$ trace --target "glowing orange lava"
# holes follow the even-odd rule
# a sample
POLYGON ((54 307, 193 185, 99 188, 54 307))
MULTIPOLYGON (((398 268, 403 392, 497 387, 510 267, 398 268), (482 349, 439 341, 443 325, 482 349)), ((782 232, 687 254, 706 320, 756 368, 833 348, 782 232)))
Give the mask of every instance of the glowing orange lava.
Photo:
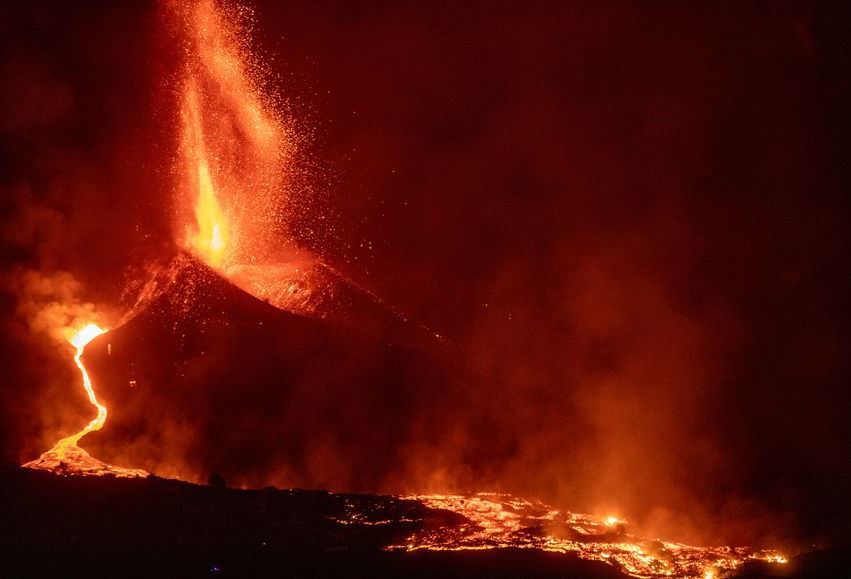
MULTIPOLYGON (((284 203, 286 165, 294 140, 264 92, 237 11, 213 0, 171 3, 188 40, 187 60, 180 90, 180 144, 177 188, 183 212, 178 215, 178 243, 243 290, 282 309, 310 316, 322 310, 317 307, 331 287, 314 258, 290 250, 287 260, 281 261, 280 247, 270 250, 270 238, 280 243, 276 233, 285 223, 269 219, 269 207, 279 209, 284 203)), ((398 549, 479 549, 515 547, 574 553, 581 557, 608 562, 633 575, 696 577, 733 570, 751 558, 780 563, 786 560, 778 553, 740 548, 702 548, 661 541, 647 541, 625 533, 626 522, 615 516, 600 518, 563 512, 514 497, 481 494, 468 497, 434 495, 413 497, 431 507, 451 510, 466 516, 470 525, 419 532, 398 549)), ((364 521, 340 519, 339 523, 352 524, 364 521)))
POLYGON ((37 459, 22 465, 27 468, 42 469, 61 474, 98 475, 111 475, 119 477, 143 477, 149 474, 143 470, 112 466, 92 457, 88 452, 78 446, 80 440, 88 433, 102 429, 107 417, 107 408, 97 399, 91 379, 82 361, 82 355, 87 344, 107 331, 92 322, 76 329, 67 329, 68 342, 75 348, 74 361, 80 372, 83 385, 90 403, 96 408, 97 414, 81 431, 60 440, 49 450, 44 453, 37 459))
POLYGON ((409 537, 405 544, 391 546, 387 549, 416 550, 477 550, 501 548, 521 548, 573 554, 584 559, 606 562, 635 577, 717 577, 735 570, 751 559, 777 564, 786 564, 786 558, 777 551, 752 549, 745 547, 697 547, 656 539, 648 540, 627 533, 625 521, 612 516, 603 518, 557 510, 547 505, 503 494, 480 493, 472 495, 423 495, 403 497, 420 501, 432 508, 449 510, 464 516, 470 524, 420 531, 409 537))
POLYGON ((217 198, 205 152, 197 92, 192 83, 187 87, 184 105, 185 109, 184 132, 184 152, 191 157, 191 164, 198 167, 194 176, 196 180, 193 187, 197 192, 197 198, 194 207, 195 224, 187 228, 186 244, 190 250, 211 266, 218 269, 224 266, 230 233, 230 224, 217 198))
POLYGON ((310 315, 315 313, 314 282, 319 261, 292 242, 287 231, 286 209, 291 202, 289 184, 295 173, 291 164, 299 137, 279 112, 278 102, 264 90, 262 69, 250 48, 247 11, 239 6, 207 0, 191 2, 173 0, 169 5, 187 49, 179 90, 179 145, 176 168, 177 217, 176 242, 241 289, 284 310, 310 315))
POLYGON ((179 242, 192 253, 227 277, 230 267, 264 261, 270 249, 268 240, 271 230, 281 225, 279 217, 285 194, 285 164, 294 141, 269 97, 262 90, 256 63, 248 46, 245 9, 208 0, 182 2, 176 0, 169 5, 177 16, 187 50, 184 70, 179 89, 180 138, 177 188, 179 207, 183 208, 178 229, 179 242))

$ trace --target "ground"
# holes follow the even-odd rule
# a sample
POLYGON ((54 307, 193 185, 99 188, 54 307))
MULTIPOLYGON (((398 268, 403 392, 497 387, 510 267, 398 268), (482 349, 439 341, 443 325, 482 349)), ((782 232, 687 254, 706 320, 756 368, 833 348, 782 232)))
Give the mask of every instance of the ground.
MULTIPOLYGON (((156 478, 66 477, 11 466, 0 469, 3 524, 0 575, 7 577, 82 576, 229 577, 252 576, 299 577, 341 576, 350 577, 550 577, 614 578, 626 576, 602 563, 579 560, 573 556, 516 549, 457 552, 405 552, 384 550, 385 545, 402 543, 412 532, 425 528, 463 523, 460 515, 388 496, 335 494, 322 491, 263 489, 239 490, 156 478)), ((789 577, 841 577, 849 567, 849 550, 813 553, 789 562, 789 577)), ((742 576, 764 577, 767 570, 755 567, 743 571, 742 576)))

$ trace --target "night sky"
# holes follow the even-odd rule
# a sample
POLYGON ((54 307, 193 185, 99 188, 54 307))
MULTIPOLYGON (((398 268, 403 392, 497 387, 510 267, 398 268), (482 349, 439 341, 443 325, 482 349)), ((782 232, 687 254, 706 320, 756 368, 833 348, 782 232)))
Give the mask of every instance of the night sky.
MULTIPOLYGON (((443 485, 447 490, 491 488, 535 495, 575 510, 616 508, 648 526, 703 540, 847 539, 851 477, 851 364, 849 360, 849 218, 847 145, 851 26, 842 5, 822 2, 374 3, 260 1, 255 4, 254 43, 269 72, 268 85, 304 137, 302 209, 287 226, 301 244, 421 325, 441 334, 464 379, 455 383, 459 405, 436 433, 405 439, 413 467, 381 466, 381 484, 324 476, 312 483, 387 492, 443 485)), ((3 461, 21 464, 48 444, 43 433, 59 427, 49 411, 66 396, 76 376, 46 335, 33 330, 20 312, 35 299, 31 271, 50 281, 56 297, 116 311, 122 292, 173 242, 171 178, 176 48, 162 28, 156 4, 43 2, 0 7, 0 259, 4 331, 0 396, 3 461)), ((363 404, 364 440, 374 439, 368 427, 394 411, 363 404)), ((414 422, 436 406, 410 409, 414 422)))

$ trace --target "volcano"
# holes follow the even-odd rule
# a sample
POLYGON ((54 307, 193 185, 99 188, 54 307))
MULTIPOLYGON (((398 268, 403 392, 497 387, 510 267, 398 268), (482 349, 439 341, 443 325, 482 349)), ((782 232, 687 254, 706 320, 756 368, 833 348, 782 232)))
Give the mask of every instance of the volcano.
MULTIPOLYGON (((450 349, 373 301, 370 295, 317 262, 308 272, 289 264, 273 269, 280 277, 264 277, 265 287, 275 287, 275 303, 256 298, 187 253, 180 251, 152 270, 155 274, 142 290, 133 316, 109 333, 92 329, 91 348, 78 347, 76 360, 88 387, 98 383, 97 408, 115 407, 106 428, 99 409, 98 427, 73 436, 72 453, 62 444, 26 466, 60 475, 143 478, 150 472, 188 481, 208 480, 214 491, 148 474, 146 481, 127 481, 133 493, 170 519, 199 501, 212 500, 209 524, 242 537, 272 536, 279 547, 270 560, 303 567, 327 549, 354 550, 379 572, 399 571, 398 552, 532 551, 534 573, 564 572, 580 565, 581 576, 696 576, 788 561, 779 552, 746 548, 703 548, 629 535, 623 520, 560 511, 547 505, 504 494, 416 495, 400 497, 312 494, 302 491, 276 491, 272 485, 307 488, 375 490, 406 463, 413 436, 440 437, 439 421, 459 405, 455 384, 464 378, 455 368, 450 349), (218 518, 247 518, 259 527, 250 533, 218 518), (267 487, 267 491, 224 491, 228 480, 243 488, 267 487), (162 497, 179 494, 179 505, 165 508, 162 497), (578 564, 576 559, 610 563, 613 568, 578 564), (309 557, 292 555, 300 540, 309 557), (289 520, 306 509, 306 522, 289 520), (284 526, 284 538, 266 526, 284 526), (291 539, 301 528, 310 538, 291 539), (572 555, 564 559, 549 559, 551 553, 572 555), (84 435, 88 451, 75 446, 84 435), (133 464, 128 470, 111 464, 133 464), (294 302, 296 311, 281 309, 294 302)), ((25 485, 74 495, 69 503, 97 512, 85 486, 67 486, 31 477, 25 485)), ((256 545, 241 544, 227 565, 244 568, 256 545)), ((111 483, 90 483, 123 501, 126 492, 111 483)), ((482 572, 502 555, 473 559, 474 569, 482 572)), ((413 557, 404 575, 431 569, 434 560, 420 568, 413 557)), ((37 509, 31 505, 19 512, 25 528, 37 509)), ((205 550, 221 540, 220 532, 202 540, 205 550)), ((456 573, 465 555, 457 555, 447 563, 456 573)), ((19 473, 8 473, 13 488, 22 479, 19 473)), ((125 523, 111 519, 96 529, 125 523)), ((512 565, 530 556, 512 554, 512 565)))
POLYGON ((149 471, 199 482, 215 471, 228 480, 252 486, 287 483, 309 488, 327 488, 338 483, 351 490, 380 489, 384 478, 403 461, 402 452, 415 422, 414 409, 432 408, 438 416, 451 411, 452 365, 446 348, 419 328, 384 310, 360 290, 321 265, 297 277, 278 277, 278 287, 298 287, 299 312, 285 311, 247 293, 190 255, 181 252, 158 270, 151 297, 136 316, 86 348, 86 361, 101 396, 113 411, 105 429, 85 439, 94 454, 110 462, 132 464, 149 471), (303 313, 309 303, 311 315, 303 313))

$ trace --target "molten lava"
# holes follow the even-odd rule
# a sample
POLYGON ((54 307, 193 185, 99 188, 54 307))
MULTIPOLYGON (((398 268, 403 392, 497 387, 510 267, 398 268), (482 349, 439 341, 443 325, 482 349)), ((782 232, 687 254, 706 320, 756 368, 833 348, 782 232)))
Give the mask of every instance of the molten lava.
POLYGON ((784 565, 787 559, 777 551, 752 549, 745 547, 698 547, 654 539, 642 539, 627 532, 625 522, 617 517, 600 518, 589 515, 560 511, 542 503, 503 494, 480 493, 472 495, 426 495, 403 497, 420 501, 430 508, 449 510, 464 516, 470 524, 422 531, 411 536, 405 544, 387 547, 394 550, 478 550, 500 548, 521 548, 574 554, 584 559, 606 562, 635 577, 717 577, 735 570, 749 560, 784 565))
POLYGON ((169 6, 188 50, 180 84, 178 162, 175 166, 177 202, 176 242, 241 289, 280 308, 304 315, 315 315, 317 304, 329 290, 317 287, 316 278, 326 275, 325 267, 309 252, 299 248, 287 235, 287 209, 292 204, 290 182, 296 172, 289 169, 299 138, 281 115, 275 99, 266 93, 257 62, 250 49, 243 10, 208 0, 187 3, 173 1, 169 6))
POLYGON ((176 190, 179 211, 178 238, 184 247, 227 277, 231 266, 269 261, 269 253, 278 248, 270 240, 284 226, 281 216, 286 194, 286 166, 295 138, 282 121, 271 98, 265 95, 247 39, 244 11, 237 7, 222 5, 209 0, 194 2, 171 2, 172 14, 177 16, 180 37, 186 46, 186 59, 181 80, 179 109, 180 123, 176 190))
POLYGON ((224 265, 229 237, 229 224, 216 195, 204 149, 198 98, 194 85, 190 85, 187 89, 185 105, 188 118, 185 127, 185 147, 188 155, 192 156, 192 165, 197 164, 196 184, 197 198, 194 208, 195 222, 194 227, 187 227, 186 246, 212 267, 220 268, 224 265))
POLYGON ((107 417, 107 408, 97 399, 91 379, 82 360, 82 355, 87 344, 107 331, 93 323, 89 323, 80 328, 67 330, 68 341, 75 349, 73 359, 80 372, 83 385, 90 403, 96 408, 97 414, 81 431, 60 440, 49 450, 44 453, 37 459, 22 465, 28 468, 48 470, 60 474, 99 475, 111 475, 119 477, 145 477, 148 473, 143 470, 118 467, 110 465, 92 457, 78 445, 81 439, 88 433, 102 429, 107 417))

